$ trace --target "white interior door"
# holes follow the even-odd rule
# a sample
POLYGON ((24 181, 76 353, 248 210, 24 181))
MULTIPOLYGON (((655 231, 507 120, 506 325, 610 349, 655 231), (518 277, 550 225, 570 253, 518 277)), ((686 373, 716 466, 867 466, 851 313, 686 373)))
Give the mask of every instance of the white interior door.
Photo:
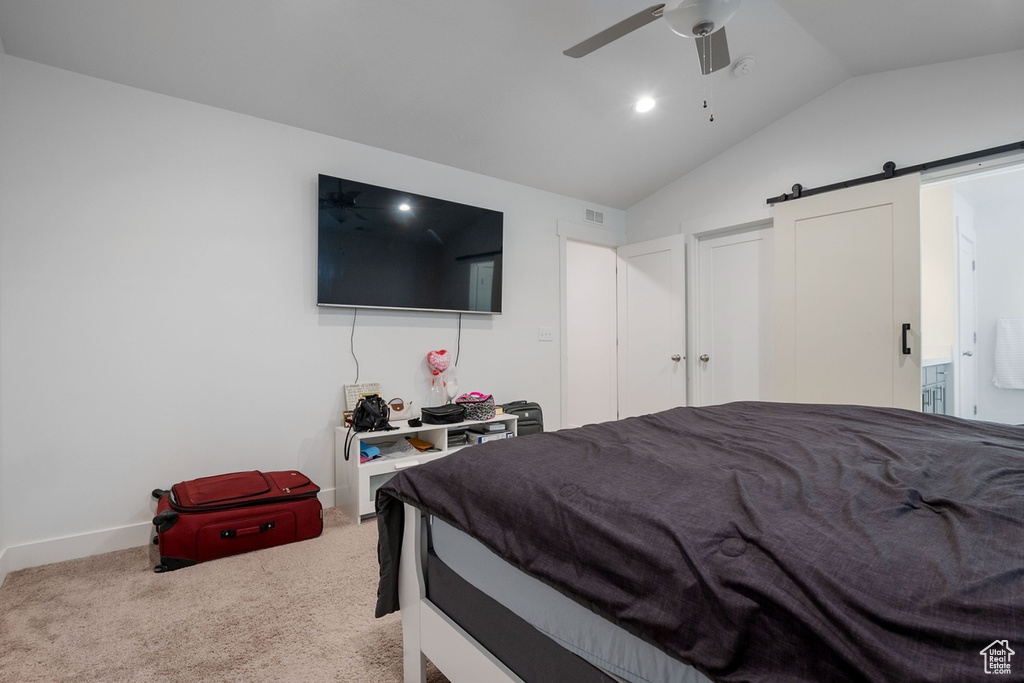
POLYGON ((567 394, 565 426, 574 427, 617 419, 617 395, 616 384, 617 358, 616 251, 612 247, 571 240, 566 240, 566 338, 567 394))
POLYGON ((777 204, 774 213, 776 299, 775 342, 775 399, 785 401, 877 405, 920 410, 921 364, 920 333, 920 176, 916 174, 777 204))
POLYGON ((973 418, 977 413, 977 393, 978 389, 977 374, 978 359, 977 351, 976 296, 976 239, 974 230, 957 217, 957 261, 956 265, 957 279, 957 347, 954 351, 954 364, 953 403, 955 407, 955 415, 964 418, 973 418))
POLYGON ((685 335, 685 296, 684 249, 682 235, 674 236, 618 247, 618 401, 619 417, 646 414, 686 404, 685 335))
POLYGON ((773 365, 771 322, 774 314, 772 302, 773 246, 771 228, 762 228, 699 238, 697 250, 697 347, 690 361, 697 384, 695 395, 701 406, 743 400, 766 400, 771 398, 771 373, 773 365))

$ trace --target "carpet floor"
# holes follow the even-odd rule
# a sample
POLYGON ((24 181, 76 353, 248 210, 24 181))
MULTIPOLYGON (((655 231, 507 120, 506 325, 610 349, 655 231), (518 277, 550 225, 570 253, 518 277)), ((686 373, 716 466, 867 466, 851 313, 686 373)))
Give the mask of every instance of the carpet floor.
MULTIPOLYGON (((334 508, 325 510, 325 533, 316 539, 214 561, 164 574, 154 574, 155 547, 146 546, 12 572, 0 588, 0 682, 117 681, 263 682, 270 681, 393 683, 402 680, 401 620, 397 613, 378 620, 373 617, 378 572, 375 522, 356 525, 334 508)), ((427 683, 445 683, 446 679, 428 663, 427 683)))

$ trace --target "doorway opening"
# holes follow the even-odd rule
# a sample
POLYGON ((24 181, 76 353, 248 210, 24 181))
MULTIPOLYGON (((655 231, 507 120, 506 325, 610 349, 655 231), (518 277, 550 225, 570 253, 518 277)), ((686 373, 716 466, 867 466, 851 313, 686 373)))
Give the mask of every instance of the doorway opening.
POLYGON ((1024 248, 1024 165, 1019 160, 929 180, 922 187, 922 308, 923 376, 922 405, 925 412, 937 412, 972 419, 1017 424, 1024 422, 1024 391, 1002 388, 995 385, 999 321, 1024 321, 1024 271, 1019 264, 1024 248))
POLYGON ((624 235, 559 221, 562 262, 562 427, 574 427, 686 405, 685 334, 685 250, 681 234, 627 245, 624 235))

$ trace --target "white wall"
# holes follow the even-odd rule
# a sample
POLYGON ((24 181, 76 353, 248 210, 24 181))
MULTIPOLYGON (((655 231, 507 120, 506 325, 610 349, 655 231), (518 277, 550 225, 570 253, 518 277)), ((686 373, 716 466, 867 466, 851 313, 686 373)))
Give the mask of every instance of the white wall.
POLYGON ((1024 271, 1021 267, 1021 256, 1024 252, 1024 197, 1019 196, 1011 200, 991 205, 983 203, 974 205, 974 224, 978 239, 976 254, 977 276, 978 370, 978 419, 1013 424, 1024 424, 1024 391, 1001 389, 993 386, 996 319, 1000 317, 1024 318, 1024 271))
POLYGON ((955 269, 956 245, 953 184, 948 183, 921 187, 921 324, 922 354, 924 359, 950 357, 954 344, 954 304, 956 297, 955 269))
POLYGON ((770 216, 765 199, 790 191, 794 183, 815 187, 881 172, 883 163, 892 160, 901 168, 1024 139, 1024 89, 1013 85, 1024 81, 1024 51, 853 78, 778 121, 627 210, 627 231, 631 243, 679 232, 689 233, 755 221, 770 216))
MULTIPOLYGON (((8 480, 4 475, 3 405, 0 401, 0 585, 9 571, 8 566, 7 545, 5 527, 5 492, 8 485, 8 480)), ((6 60, 3 53, 3 47, 0 43, 0 159, 4 159, 4 109, 3 105, 5 85, 4 77, 6 60)), ((3 286, 2 278, 0 278, 0 358, 4 357, 2 343, 3 318, 2 314, 3 286)), ((2 178, 0 178, 0 221, 2 221, 4 198, 2 188, 2 178)), ((0 372, 0 395, 3 394, 4 378, 0 372)), ((3 244, 0 239, 0 262, 2 262, 3 244)))
MULTIPOLYGON (((505 213, 504 314, 498 317, 464 316, 459 372, 460 388, 493 393, 498 401, 534 399, 544 407, 546 424, 560 425, 559 343, 537 342, 538 326, 559 329, 559 248, 557 220, 581 220, 584 202, 329 137, 98 80, 4 56, 0 182, 0 355, 3 497, 0 519, 12 569, 146 542, 153 505, 148 492, 184 479, 233 470, 300 468, 327 490, 333 483, 333 429, 340 421, 343 385, 356 379, 349 345, 353 311, 316 308, 316 180, 320 172, 500 210, 505 213)), ((456 315, 360 311, 354 333, 362 381, 380 381, 387 396, 421 399, 426 393, 425 352, 435 348, 456 349, 456 315)), ((603 209, 612 229, 624 230, 624 213, 603 209)))

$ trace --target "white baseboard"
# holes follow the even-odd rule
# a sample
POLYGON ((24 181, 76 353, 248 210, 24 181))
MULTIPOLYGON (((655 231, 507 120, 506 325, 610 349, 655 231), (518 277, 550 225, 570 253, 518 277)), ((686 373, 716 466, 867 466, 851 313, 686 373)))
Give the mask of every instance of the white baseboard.
MULTIPOLYGON (((151 523, 145 522, 125 526, 7 547, 0 551, 0 585, 8 573, 22 569, 135 547, 151 543, 153 528, 151 523)), ((317 496, 324 508, 334 507, 334 488, 321 490, 317 496)))
POLYGON ((3 562, 8 573, 22 569, 145 545, 151 542, 152 523, 146 522, 115 528, 7 547, 3 556, 3 562))
POLYGON ((7 561, 7 547, 3 547, 5 548, 0 549, 0 585, 2 585, 4 580, 9 572, 7 561))

